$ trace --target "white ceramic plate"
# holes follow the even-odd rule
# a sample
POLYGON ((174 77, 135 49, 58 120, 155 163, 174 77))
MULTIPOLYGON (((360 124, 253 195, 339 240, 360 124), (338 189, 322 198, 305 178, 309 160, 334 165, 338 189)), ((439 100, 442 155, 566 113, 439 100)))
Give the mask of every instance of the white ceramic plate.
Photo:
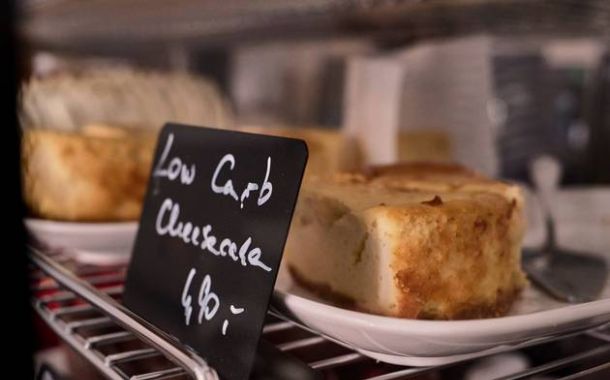
MULTIPOLYGON (((508 316, 499 318, 457 321, 428 321, 391 318, 352 311, 336 307, 295 285, 286 271, 281 270, 276 286, 274 301, 277 308, 287 315, 338 342, 352 346, 364 354, 379 360, 396 364, 416 366, 438 365, 526 345, 541 339, 610 322, 610 279, 598 301, 574 305, 570 305, 553 300, 531 285, 525 291, 508 316)), ((610 262, 610 189, 564 189, 556 194, 560 199, 554 200, 558 238, 560 246, 602 255, 610 262)), ((542 215, 533 194, 526 194, 528 207, 528 233, 524 242, 527 247, 541 244, 545 238, 542 215)))
POLYGON ((93 223, 62 222, 29 218, 25 220, 26 227, 36 240, 50 248, 63 249, 74 254, 80 261, 98 264, 119 262, 128 260, 133 246, 138 226, 138 222, 93 223))
POLYGON ((545 338, 610 322, 610 283, 606 287, 599 301, 575 305, 564 304, 551 299, 533 287, 529 287, 524 293, 522 299, 515 304, 509 316, 497 318, 455 321, 432 321, 400 319, 369 314, 343 309, 329 304, 295 285, 285 271, 281 271, 276 284, 274 304, 280 312, 341 343, 354 347, 362 353, 378 360, 395 364, 415 366, 438 365, 505 350, 510 347, 515 348, 545 338))

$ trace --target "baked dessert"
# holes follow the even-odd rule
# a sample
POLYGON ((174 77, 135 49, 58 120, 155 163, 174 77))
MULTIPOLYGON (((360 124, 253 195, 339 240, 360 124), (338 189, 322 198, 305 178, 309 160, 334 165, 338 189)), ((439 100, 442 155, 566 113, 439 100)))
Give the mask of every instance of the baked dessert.
POLYGON ((22 156, 24 198, 31 214, 42 218, 72 221, 106 221, 135 220, 139 218, 158 131, 167 122, 225 128, 232 126, 232 115, 218 89, 206 79, 188 73, 143 71, 122 67, 101 67, 61 73, 43 78, 32 78, 23 85, 20 95, 20 118, 24 131, 22 156))
POLYGON ((396 317, 430 319, 456 319, 493 317, 505 314, 526 283, 525 277, 520 268, 520 245, 524 228, 522 213, 523 203, 519 187, 486 178, 456 165, 442 164, 404 164, 376 168, 360 173, 341 174, 330 180, 308 180, 302 187, 285 250, 284 264, 298 283, 328 300, 368 312, 396 317))
POLYGON ((227 103, 214 83, 200 76, 183 72, 168 72, 137 70, 127 67, 86 67, 78 71, 68 71, 40 78, 34 77, 22 85, 20 96, 20 117, 21 125, 26 128, 46 128, 75 131, 90 123, 103 123, 129 127, 133 126, 158 130, 167 122, 173 122, 218 128, 230 128, 232 124, 232 115, 227 103))
POLYGON ((398 155, 398 161, 403 162, 420 162, 424 161, 429 162, 451 162, 453 158, 452 155, 451 142, 448 134, 440 130, 423 129, 419 130, 402 130, 398 132, 397 141, 398 147, 397 151, 398 155))
POLYGON ((66 132, 47 129, 28 129, 23 131, 22 148, 22 175, 24 199, 31 215, 47 219, 70 221, 119 221, 139 219, 144 195, 152 163, 156 134, 151 132, 98 125, 83 128, 81 132, 66 132))
POLYGON ((355 170, 361 168, 363 159, 361 150, 356 140, 344 134, 337 130, 331 130, 318 128, 276 127, 267 127, 246 126, 239 128, 245 132, 256 133, 301 139, 307 143, 309 155, 305 173, 305 177, 326 177, 334 174, 338 172, 355 170))

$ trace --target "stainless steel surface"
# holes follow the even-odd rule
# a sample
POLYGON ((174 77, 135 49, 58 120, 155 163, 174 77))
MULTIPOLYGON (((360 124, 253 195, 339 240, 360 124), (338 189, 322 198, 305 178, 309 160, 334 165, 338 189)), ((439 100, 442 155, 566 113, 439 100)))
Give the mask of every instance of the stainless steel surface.
POLYGON ((524 251, 523 265, 525 270, 534 283, 538 285, 553 297, 566 302, 577 303, 591 301, 598 298, 608 278, 608 267, 605 259, 601 256, 586 252, 569 251, 556 246, 554 218, 552 214, 552 204, 553 196, 559 184, 561 173, 561 167, 557 160, 549 156, 542 156, 533 162, 531 170, 532 176, 537 188, 539 199, 546 217, 547 240, 545 245, 539 250, 529 249, 524 251))
POLYGON ((238 0, 227 2, 199 0, 176 0, 171 2, 160 0, 91 0, 35 1, 31 0, 24 5, 23 34, 36 46, 52 49, 92 52, 129 53, 134 45, 141 51, 148 49, 172 49, 181 46, 202 46, 235 44, 300 37, 317 38, 333 35, 353 35, 374 38, 384 37, 390 40, 409 40, 461 34, 489 33, 514 35, 519 33, 536 34, 553 33, 557 35, 579 36, 595 34, 607 38, 610 24, 610 8, 605 0, 582 1, 572 0, 470 0, 466 1, 444 0, 318 0, 312 1, 286 0, 260 1, 238 0))
POLYGON ((256 1, 240 0, 227 2, 182 0, 169 2, 161 0, 145 0, 117 1, 90 0, 86 1, 58 1, 34 2, 24 8, 23 32, 34 44, 45 47, 78 50, 128 51, 130 46, 137 43, 139 50, 156 46, 165 48, 189 45, 206 45, 231 42, 243 42, 258 39, 274 39, 299 36, 319 36, 323 34, 346 32, 345 19, 371 9, 382 10, 389 7, 417 5, 422 0, 400 0, 396 1, 380 0, 357 1, 349 0, 311 0, 306 2, 291 0, 256 1))
MULTIPOLYGON (((97 288, 92 289, 103 301, 94 297, 87 299, 74 293, 74 289, 85 294, 77 285, 83 285, 77 276, 75 283, 65 276, 58 278, 58 274, 87 272, 94 279, 110 273, 124 273, 124 268, 98 268, 98 273, 90 267, 76 265, 68 269, 73 264, 59 256, 48 256, 42 252, 36 251, 31 253, 33 263, 41 268, 49 276, 32 276, 32 289, 42 289, 34 292, 33 306, 40 316, 64 341, 70 345, 109 379, 128 379, 137 380, 193 377, 193 368, 188 364, 171 362, 168 357, 174 352, 150 345, 150 339, 142 339, 143 328, 148 336, 159 333, 144 326, 135 331, 130 324, 120 324, 104 310, 119 310, 122 285, 114 283, 117 278, 108 274, 109 283, 98 283, 97 288), (164 362, 163 368, 155 367, 147 368, 145 363, 164 362), (99 289, 113 289, 113 298, 107 297, 99 289), (139 364, 138 371, 132 372, 123 365, 139 364), (90 329, 99 325, 108 326, 103 329, 90 329), (40 286, 42 284, 57 284, 61 286, 40 286), (63 297, 53 297, 57 292, 63 297), (101 305, 90 301, 108 303, 101 305)), ((384 380, 403 379, 430 373, 436 379, 455 378, 460 376, 455 374, 486 359, 485 357, 437 367, 404 367, 380 363, 362 355, 343 343, 338 344, 308 328, 288 319, 276 310, 271 311, 263 330, 263 339, 284 350, 327 378, 384 380)), ((537 374, 558 373, 569 378, 584 378, 606 370, 610 361, 610 325, 586 331, 576 331, 559 336, 552 336, 517 347, 506 347, 507 352, 522 354, 531 351, 535 353, 556 352, 554 357, 533 363, 527 369, 516 371, 506 378, 514 379, 527 378, 537 374), (579 341, 586 340, 588 344, 579 348, 579 341), (572 350, 565 353, 560 350, 565 346, 572 350)), ((157 339, 164 339, 165 335, 161 334, 157 339)))

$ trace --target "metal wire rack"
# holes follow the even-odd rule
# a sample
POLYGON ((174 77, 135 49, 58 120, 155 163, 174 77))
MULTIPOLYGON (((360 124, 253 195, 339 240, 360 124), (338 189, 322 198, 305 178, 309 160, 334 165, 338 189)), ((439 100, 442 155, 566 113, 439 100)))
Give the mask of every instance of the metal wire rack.
MULTIPOLYGON (((32 304, 37 313, 55 333, 107 378, 139 380, 158 379, 218 379, 217 374, 201 357, 126 309, 120 304, 126 267, 122 265, 96 266, 79 264, 63 254, 30 249, 32 304)), ((489 356, 437 367, 404 367, 380 363, 366 357, 351 348, 340 345, 308 328, 286 318, 271 309, 263 330, 263 341, 272 344, 274 350, 283 355, 279 360, 298 362, 310 372, 327 379, 355 379, 384 380, 412 378, 437 379, 467 378, 473 370, 489 361, 489 356)), ((544 375, 549 379, 610 378, 610 324, 590 330, 552 337, 522 347, 508 349, 510 354, 524 357, 529 365, 509 373, 502 373, 502 379, 524 379, 544 375)))

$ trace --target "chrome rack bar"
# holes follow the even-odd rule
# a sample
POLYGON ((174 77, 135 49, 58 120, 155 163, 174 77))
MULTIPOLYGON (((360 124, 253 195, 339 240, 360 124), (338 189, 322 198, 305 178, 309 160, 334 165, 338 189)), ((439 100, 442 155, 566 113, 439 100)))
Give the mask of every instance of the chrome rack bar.
POLYGON ((85 340, 85 348, 89 349, 95 346, 120 342, 132 340, 137 338, 133 334, 127 331, 120 331, 117 332, 99 335, 90 337, 85 340))
POLYGON ((144 374, 137 375, 131 377, 130 380, 150 380, 166 378, 176 376, 185 373, 184 369, 179 367, 172 368, 166 369, 144 374))
POLYGON ((111 368, 100 363, 98 355, 94 351, 86 349, 80 349, 82 346, 78 336, 62 331, 58 324, 54 323, 52 316, 41 307, 40 304, 34 303, 34 307, 40 316, 53 331, 64 339, 64 341, 76 350, 91 363, 95 365, 98 370, 108 378, 114 380, 122 380, 125 378, 121 376, 111 368))
MULTIPOLYGON (((77 298, 73 292, 66 291, 62 291, 52 295, 40 297, 39 302, 42 304, 46 304, 56 302, 62 302, 71 301, 77 298)), ((121 295, 123 291, 123 286, 115 286, 101 289, 96 289, 96 292, 104 293, 109 296, 112 295, 121 295)))
MULTIPOLYGON (((111 274, 107 274, 85 277, 88 283, 92 285, 96 285, 113 282, 118 282, 123 280, 125 276, 124 273, 113 273, 111 274)), ((58 288, 58 283, 50 283, 46 284, 36 285, 31 289, 35 291, 48 290, 53 290, 58 288)))
POLYGON ((604 363, 591 368, 586 369, 581 371, 559 379, 560 380, 574 380, 580 378, 584 378, 584 377, 593 375, 598 372, 610 369, 610 363, 604 363))
POLYGON ((313 369, 325 369, 332 368, 335 366, 342 365, 354 362, 361 360, 365 358, 363 355, 356 352, 351 352, 353 353, 349 353, 337 356, 308 363, 313 369))
POLYGON ((281 321, 283 322, 277 322, 269 324, 264 326, 263 330, 263 334, 267 334, 279 331, 281 331, 289 329, 295 327, 295 325, 291 322, 287 322, 281 321))
MULTIPOLYGON (((184 369, 197 380, 219 380, 218 375, 201 357, 181 346, 167 334, 141 318, 122 305, 118 303, 110 296, 101 292, 90 284, 80 279, 72 273, 35 248, 28 246, 29 258, 41 269, 53 278, 60 284, 91 304, 98 308, 120 326, 124 328, 164 354, 169 359, 184 369)), ((111 368, 107 368, 106 375, 110 375, 111 368)), ((115 372, 109 378, 117 378, 115 372)), ((95 355, 92 351, 84 355, 95 355)), ((75 341, 70 344, 80 344, 75 341)), ((73 339, 77 338, 69 335, 73 339)))
POLYGON ((309 337, 285 343, 279 344, 278 343, 277 348, 281 351, 290 351, 322 343, 327 340, 321 336, 312 336, 314 337, 309 337))
POLYGON ((106 356, 105 360, 105 364, 109 366, 136 360, 144 358, 148 358, 161 355, 161 353, 156 350, 152 348, 143 348, 134 350, 117 353, 106 356))
POLYGON ((539 366, 534 367, 513 375, 502 378, 502 380, 514 380, 532 377, 532 376, 549 372, 550 371, 560 369, 566 366, 580 361, 589 358, 610 352, 610 343, 587 351, 556 360, 550 362, 539 366))

